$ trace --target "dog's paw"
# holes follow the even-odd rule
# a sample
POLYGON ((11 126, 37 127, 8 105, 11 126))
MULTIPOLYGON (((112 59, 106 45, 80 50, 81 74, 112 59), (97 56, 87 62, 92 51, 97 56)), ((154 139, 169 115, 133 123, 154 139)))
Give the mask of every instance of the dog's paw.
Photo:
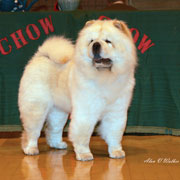
POLYGON ((29 155, 38 155, 39 153, 39 149, 36 147, 25 147, 27 148, 23 148, 24 154, 29 155))
POLYGON ((62 141, 63 142, 58 142, 58 143, 56 142, 52 142, 48 143, 51 148, 60 149, 67 149, 67 143, 62 141))
POLYGON ((93 160, 93 156, 92 153, 76 153, 76 159, 80 161, 88 161, 93 160))
POLYGON ((117 159, 124 158, 125 156, 125 152, 122 150, 112 150, 114 151, 110 152, 109 156, 112 158, 117 159))

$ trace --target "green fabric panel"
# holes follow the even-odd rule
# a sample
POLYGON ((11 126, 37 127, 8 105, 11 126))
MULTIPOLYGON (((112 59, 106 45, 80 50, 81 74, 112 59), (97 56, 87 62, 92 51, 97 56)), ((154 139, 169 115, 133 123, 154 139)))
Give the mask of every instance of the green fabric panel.
POLYGON ((139 63, 136 72, 136 85, 132 102, 128 115, 127 132, 141 132, 158 133, 180 135, 180 50, 180 25, 179 21, 180 17, 180 11, 151 11, 145 12, 141 11, 137 12, 99 11, 76 11, 72 12, 22 13, 0 13, 0 41, 5 52, 12 51, 8 54, 4 55, 0 51, 0 131, 3 131, 4 127, 10 127, 15 126, 19 127, 20 123, 17 102, 18 89, 19 83, 24 67, 28 61, 36 51, 38 46, 49 36, 54 35, 62 35, 75 41, 80 30, 84 25, 86 21, 93 19, 97 19, 101 16, 104 15, 113 19, 115 18, 126 22, 130 28, 134 28, 138 31, 133 31, 133 35, 137 37, 137 43, 136 41, 139 63), (46 34, 39 21, 40 19, 51 18, 54 30, 46 34), (11 36, 14 32, 16 36, 19 29, 21 31, 26 42, 26 45, 22 45, 21 39, 17 41, 23 46, 18 50, 11 36), (139 49, 143 38, 147 37, 146 41, 151 40, 150 44, 154 43, 155 44, 143 53, 139 49), (30 24, 34 24, 38 29, 40 33, 39 37, 35 40, 30 39, 28 33, 28 24, 33 37, 37 36, 30 24))

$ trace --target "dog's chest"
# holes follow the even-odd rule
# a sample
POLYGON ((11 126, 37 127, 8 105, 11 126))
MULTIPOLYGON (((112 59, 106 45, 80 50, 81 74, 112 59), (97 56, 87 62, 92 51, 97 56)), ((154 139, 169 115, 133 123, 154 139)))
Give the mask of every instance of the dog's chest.
POLYGON ((112 83, 102 84, 98 84, 97 86, 97 90, 100 97, 101 98, 103 98, 106 102, 108 104, 112 103, 118 99, 118 98, 122 96, 125 91, 125 85, 122 84, 118 82, 110 82, 112 83))

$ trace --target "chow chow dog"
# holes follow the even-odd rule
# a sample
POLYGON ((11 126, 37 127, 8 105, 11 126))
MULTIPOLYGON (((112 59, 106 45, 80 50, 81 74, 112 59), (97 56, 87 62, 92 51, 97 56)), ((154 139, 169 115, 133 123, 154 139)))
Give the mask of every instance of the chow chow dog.
POLYGON ((69 127, 69 138, 72 142, 77 160, 85 161, 94 159, 89 147, 90 138, 93 132, 95 125, 100 122, 98 130, 101 136, 108 145, 108 150, 110 158, 122 158, 126 155, 122 148, 121 142, 127 120, 127 113, 132 97, 133 90, 135 83, 134 73, 137 62, 136 50, 131 33, 127 26, 123 21, 115 20, 91 20, 86 23, 84 27, 80 32, 75 45, 69 40, 63 37, 59 36, 50 37, 40 46, 35 54, 27 64, 20 82, 18 101, 21 121, 23 126, 22 141, 22 148, 25 154, 30 155, 35 155, 39 153, 38 146, 38 139, 44 124, 46 124, 46 128, 45 132, 48 145, 53 148, 62 149, 67 148, 67 144, 62 140, 62 132, 70 112, 71 114, 71 119, 69 127))

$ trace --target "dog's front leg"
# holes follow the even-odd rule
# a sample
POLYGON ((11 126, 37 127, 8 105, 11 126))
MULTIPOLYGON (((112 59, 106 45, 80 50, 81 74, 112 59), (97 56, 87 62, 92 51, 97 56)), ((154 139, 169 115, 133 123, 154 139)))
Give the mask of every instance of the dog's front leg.
POLYGON ((100 97, 100 93, 91 81, 86 80, 86 78, 84 82, 84 75, 80 73, 78 77, 77 74, 74 74, 73 77, 77 77, 72 80, 71 81, 72 86, 70 87, 71 91, 72 109, 71 119, 69 129, 69 139, 72 141, 76 155, 76 159, 79 160, 84 161, 93 160, 93 156, 90 150, 89 146, 90 138, 93 132, 94 128, 96 124, 99 119, 103 109, 104 109, 105 104, 104 100, 100 97))
POLYGON ((125 129, 127 121, 127 113, 129 104, 131 97, 132 96, 126 96, 123 98, 117 99, 117 101, 113 104, 108 107, 108 111, 107 112, 104 116, 102 120, 101 124, 99 128, 100 133, 103 139, 107 142, 108 146, 109 156, 112 158, 121 158, 125 157, 125 153, 122 148, 122 144, 121 143, 122 139, 125 129))
POLYGON ((108 112, 110 113, 106 114, 102 121, 100 126, 99 129, 103 139, 105 140, 108 145, 108 149, 109 155, 111 158, 121 158, 125 157, 125 152, 123 151, 121 143, 122 139, 126 124, 126 119, 127 119, 125 111, 124 113, 116 112, 108 112))
MULTIPOLYGON (((79 160, 84 161, 93 160, 93 156, 90 150, 89 146, 90 138, 93 132, 95 124, 97 123, 97 120, 95 116, 93 116, 89 113, 83 110, 83 111, 81 109, 81 112, 77 112, 77 109, 76 111, 72 113, 72 117, 69 130, 69 137, 73 144, 75 153, 76 153, 76 159, 79 160)), ((83 109, 83 107, 81 108, 83 109)))

